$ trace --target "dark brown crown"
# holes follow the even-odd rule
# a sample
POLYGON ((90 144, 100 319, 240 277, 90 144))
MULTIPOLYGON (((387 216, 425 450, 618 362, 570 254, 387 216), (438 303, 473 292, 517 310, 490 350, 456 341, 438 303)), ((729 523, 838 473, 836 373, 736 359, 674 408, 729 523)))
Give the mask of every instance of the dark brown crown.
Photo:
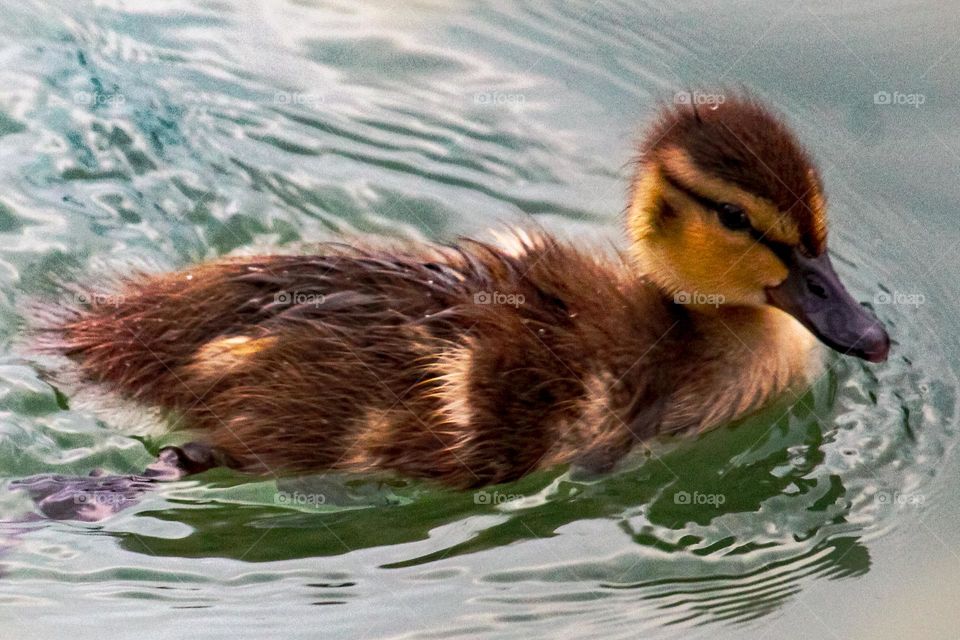
POLYGON ((826 244, 824 219, 817 200, 823 201, 822 185, 818 172, 809 157, 780 117, 754 98, 746 94, 729 92, 710 94, 716 104, 695 104, 703 94, 684 94, 688 99, 664 106, 641 147, 642 159, 653 158, 658 150, 672 148, 683 149, 699 169, 773 202, 779 210, 796 221, 805 248, 814 255, 821 253, 826 244))

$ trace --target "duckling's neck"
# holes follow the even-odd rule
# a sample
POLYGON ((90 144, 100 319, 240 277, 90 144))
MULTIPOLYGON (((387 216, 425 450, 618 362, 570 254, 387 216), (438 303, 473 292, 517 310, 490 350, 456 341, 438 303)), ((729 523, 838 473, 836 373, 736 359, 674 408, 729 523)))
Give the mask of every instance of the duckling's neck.
POLYGON ((721 305, 716 307, 691 306, 687 308, 690 325, 689 358, 692 362, 694 375, 689 375, 678 385, 664 425, 665 430, 694 427, 702 430, 744 415, 783 393, 798 392, 813 382, 822 368, 822 352, 815 337, 792 317, 773 307, 731 306, 721 305))

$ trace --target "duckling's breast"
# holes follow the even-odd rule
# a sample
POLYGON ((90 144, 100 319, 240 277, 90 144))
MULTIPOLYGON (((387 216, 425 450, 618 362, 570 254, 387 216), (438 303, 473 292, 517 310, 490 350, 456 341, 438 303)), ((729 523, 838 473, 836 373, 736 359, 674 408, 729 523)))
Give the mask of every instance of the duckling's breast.
POLYGON ((791 316, 771 307, 734 307, 695 317, 696 327, 683 355, 685 362, 673 365, 681 374, 663 419, 663 431, 706 430, 740 417, 757 409, 783 395, 796 397, 817 380, 824 370, 824 350, 814 336, 791 316))

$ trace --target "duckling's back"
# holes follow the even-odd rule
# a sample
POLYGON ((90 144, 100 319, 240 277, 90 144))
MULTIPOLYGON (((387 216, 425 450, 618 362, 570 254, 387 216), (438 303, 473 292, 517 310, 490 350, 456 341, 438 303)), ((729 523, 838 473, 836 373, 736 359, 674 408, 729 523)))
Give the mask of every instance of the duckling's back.
POLYGON ((519 250, 509 253, 479 242, 399 253, 329 245, 320 256, 276 256, 222 260, 180 272, 131 280, 106 302, 79 310, 49 332, 55 349, 74 359, 86 380, 108 385, 126 396, 179 412, 237 467, 256 472, 383 469, 468 486, 510 480, 538 467, 577 459, 611 461, 626 451, 636 436, 633 428, 656 429, 647 412, 657 394, 649 365, 668 344, 660 339, 677 319, 655 290, 628 275, 617 260, 599 259, 543 236, 524 237, 519 250))

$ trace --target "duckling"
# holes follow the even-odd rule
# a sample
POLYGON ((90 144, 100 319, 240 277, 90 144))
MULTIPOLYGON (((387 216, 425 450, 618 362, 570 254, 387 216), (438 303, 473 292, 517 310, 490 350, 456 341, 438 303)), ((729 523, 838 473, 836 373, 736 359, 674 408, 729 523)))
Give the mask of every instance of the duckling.
POLYGON ((705 431, 743 416, 789 390, 809 386, 823 360, 818 343, 874 363, 885 361, 891 344, 882 324, 852 298, 838 279, 828 253, 825 195, 818 171, 781 118, 752 96, 729 96, 717 108, 699 111, 689 105, 665 105, 640 144, 626 212, 629 249, 615 256, 598 255, 540 230, 515 230, 506 245, 466 239, 454 245, 423 245, 392 249, 328 243, 318 255, 279 255, 222 259, 174 273, 128 278, 108 303, 95 302, 47 328, 47 347, 74 360, 84 380, 109 386, 124 396, 178 414, 199 436, 197 444, 163 451, 158 468, 180 475, 220 464, 256 474, 384 471, 465 488, 512 481, 534 470, 568 463, 606 472, 641 441, 657 434, 705 431))

